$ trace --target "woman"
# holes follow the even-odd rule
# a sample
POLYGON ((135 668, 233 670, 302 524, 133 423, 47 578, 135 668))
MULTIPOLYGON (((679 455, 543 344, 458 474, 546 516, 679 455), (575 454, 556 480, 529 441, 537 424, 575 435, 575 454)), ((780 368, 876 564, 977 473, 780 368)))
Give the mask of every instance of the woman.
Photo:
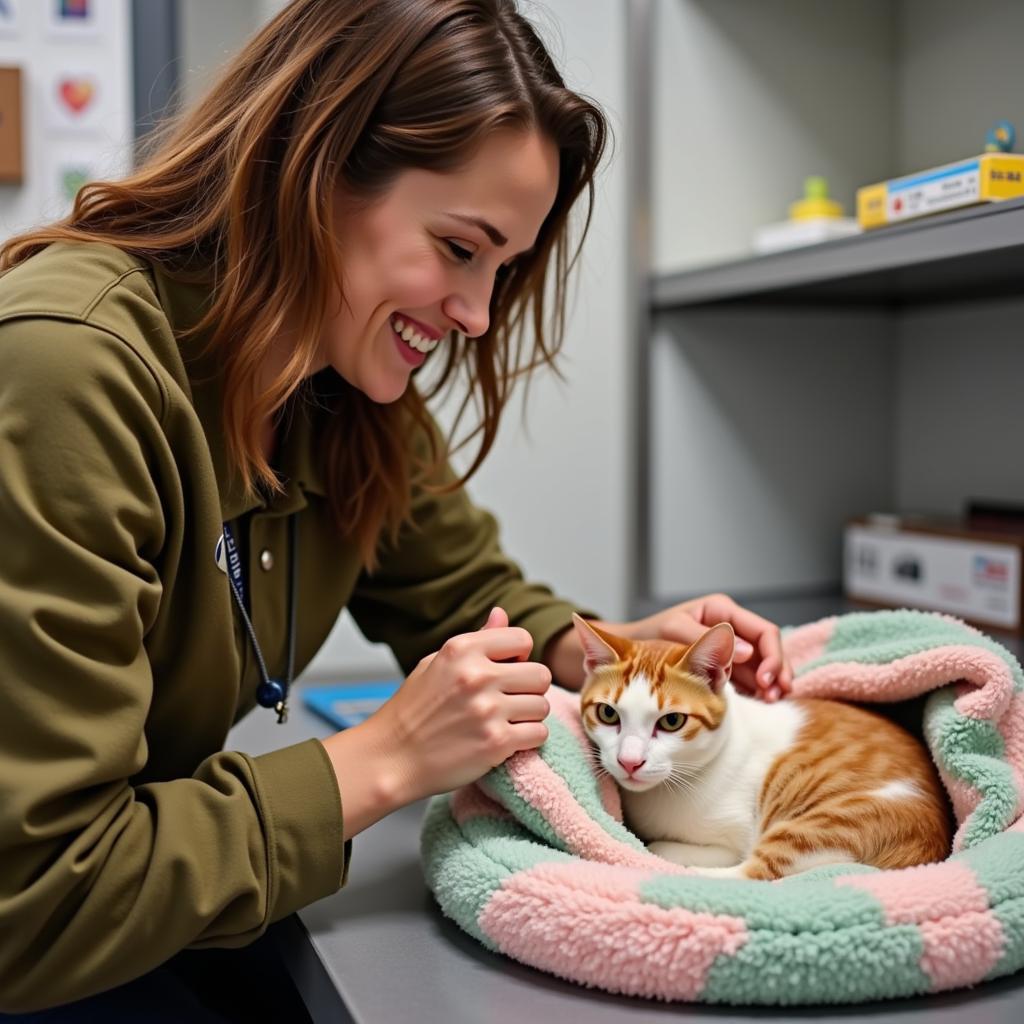
MULTIPOLYGON (((542 44, 508 0, 295 0, 250 43, 203 102, 128 180, 84 187, 68 220, 9 241, 0 255, 0 531, 0 628, 5 712, 0 717, 0 933, 0 1009, 17 1012, 73 1001, 141 976, 188 946, 245 946, 277 919, 343 885, 353 836, 398 806, 470 781, 510 755, 543 743, 549 681, 579 686, 583 659, 569 622, 574 606, 527 582, 497 546, 495 521, 469 503, 426 408, 426 399, 462 373, 482 414, 474 470, 488 452, 513 381, 558 352, 570 258, 569 209, 591 187, 606 135, 600 111, 565 88, 542 44), (230 725, 259 702, 284 716, 290 679, 309 661, 346 605, 368 638, 388 643, 410 676, 397 695, 362 727, 258 757, 220 750, 230 725), (412 377, 426 359, 439 368, 431 389, 412 377)), ((710 621, 731 620, 740 637, 738 681, 776 697, 790 682, 775 627, 717 594, 616 629, 689 641, 710 621)))

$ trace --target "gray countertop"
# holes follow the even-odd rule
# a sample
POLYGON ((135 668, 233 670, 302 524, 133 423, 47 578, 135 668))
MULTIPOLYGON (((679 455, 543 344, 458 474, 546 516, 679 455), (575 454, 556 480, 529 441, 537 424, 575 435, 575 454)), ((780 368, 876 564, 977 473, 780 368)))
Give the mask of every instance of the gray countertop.
MULTIPOLYGON (((416 803, 382 820, 355 839, 348 886, 273 927, 273 934, 315 1022, 371 1024, 520 1024, 524 1021, 597 1024, 658 1019, 706 1019, 729 1023, 747 1021, 837 1020, 883 1024, 1017 1024, 1024 1019, 1024 973, 967 991, 920 999, 838 1008, 752 1009, 659 1003, 588 990, 489 952, 443 916, 425 886, 419 864, 418 839, 424 805, 416 803)), ((230 733, 229 747, 257 754, 315 736, 329 736, 331 727, 303 707, 297 692, 289 722, 279 727, 273 714, 258 708, 230 733)))

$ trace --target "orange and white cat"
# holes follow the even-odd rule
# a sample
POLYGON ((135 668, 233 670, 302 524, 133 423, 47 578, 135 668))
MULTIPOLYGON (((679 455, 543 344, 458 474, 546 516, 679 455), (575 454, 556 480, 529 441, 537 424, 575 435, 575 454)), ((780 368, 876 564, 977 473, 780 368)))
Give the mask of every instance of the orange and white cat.
POLYGON ((912 735, 879 714, 833 700, 793 699, 769 704, 739 694, 730 683, 735 634, 727 622, 712 627, 689 647, 662 641, 631 641, 598 629, 576 615, 575 625, 583 645, 587 677, 580 696, 584 728, 597 749, 601 765, 620 786, 626 823, 654 854, 714 877, 773 879, 827 864, 859 863, 884 868, 898 868, 945 859, 951 848, 948 805, 928 752, 912 735))

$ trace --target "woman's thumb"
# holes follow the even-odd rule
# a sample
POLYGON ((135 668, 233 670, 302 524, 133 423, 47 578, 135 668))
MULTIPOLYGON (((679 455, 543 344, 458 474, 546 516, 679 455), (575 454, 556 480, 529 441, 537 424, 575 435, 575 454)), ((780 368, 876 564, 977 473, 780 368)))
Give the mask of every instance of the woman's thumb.
POLYGON ((502 608, 496 606, 491 611, 482 629, 497 628, 503 628, 508 626, 509 622, 507 614, 502 608))

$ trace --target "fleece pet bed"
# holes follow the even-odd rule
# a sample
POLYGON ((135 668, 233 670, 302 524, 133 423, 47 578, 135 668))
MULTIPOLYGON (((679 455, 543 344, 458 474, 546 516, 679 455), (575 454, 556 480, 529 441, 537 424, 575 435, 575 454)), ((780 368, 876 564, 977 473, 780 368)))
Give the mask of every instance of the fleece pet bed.
POLYGON ((892 871, 856 866, 829 866, 776 882, 703 878, 653 855, 623 825, 618 791, 610 780, 597 781, 578 714, 578 695, 552 687, 549 739, 540 750, 516 755, 477 783, 431 801, 422 832, 422 853, 426 877, 443 911, 485 946, 565 979, 612 992, 671 1000, 744 1005, 846 1003, 922 994, 968 986, 1014 972, 1024 965, 1024 676, 1010 652, 971 627, 942 615, 904 611, 847 614, 786 631, 784 642, 796 673, 793 695, 895 703, 928 693, 923 712, 925 737, 947 790, 958 826, 950 858, 942 863, 892 871))

